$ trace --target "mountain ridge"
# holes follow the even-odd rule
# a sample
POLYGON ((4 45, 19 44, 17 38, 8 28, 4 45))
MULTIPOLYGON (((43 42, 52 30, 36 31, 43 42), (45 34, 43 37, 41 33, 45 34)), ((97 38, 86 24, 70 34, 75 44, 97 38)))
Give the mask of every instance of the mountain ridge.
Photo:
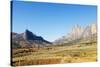
POLYGON ((38 36, 34 34, 30 31, 27 29, 26 29, 24 33, 20 33, 20 34, 13 32, 12 33, 12 41, 13 47, 17 48, 17 46, 15 47, 14 45, 18 45, 19 48, 19 46, 22 47, 38 47, 47 46, 47 43, 49 45, 53 44, 52 43, 44 39, 40 36, 38 36))
POLYGON ((32 32, 27 29, 26 29, 24 33, 19 33, 21 34, 13 32, 12 33, 12 44, 14 48, 29 47, 43 47, 47 46, 56 45, 67 43, 72 43, 70 44, 75 43, 73 44, 78 43, 80 43, 82 41, 86 42, 89 41, 96 41, 97 39, 97 25, 98 24, 94 23, 90 25, 85 26, 87 27, 82 28, 81 26, 77 25, 76 25, 72 28, 71 32, 70 32, 66 35, 65 35, 58 39, 53 42, 50 42, 44 39, 43 37, 39 36, 38 36, 32 32))
POLYGON ((95 23, 92 24, 87 26, 83 28, 81 26, 77 25, 76 25, 73 27, 71 32, 64 36, 54 41, 55 44, 59 44, 73 42, 71 41, 75 42, 74 41, 87 40, 91 40, 91 37, 92 39, 94 35, 95 37, 96 39, 97 37, 95 35, 97 35, 97 24, 95 23))

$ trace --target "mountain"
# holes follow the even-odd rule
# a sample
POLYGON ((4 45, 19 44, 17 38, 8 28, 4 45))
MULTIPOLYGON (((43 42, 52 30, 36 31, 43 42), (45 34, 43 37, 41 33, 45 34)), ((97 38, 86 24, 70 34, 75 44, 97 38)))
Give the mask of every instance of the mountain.
POLYGON ((88 25, 84 30, 82 34, 82 38, 88 38, 96 34, 97 34, 97 25, 95 24, 90 24, 92 25, 88 25))
POLYGON ((40 36, 38 36, 34 34, 30 31, 26 29, 24 33, 20 33, 20 34, 13 32, 11 33, 12 37, 12 47, 15 48, 28 47, 40 47, 47 46, 53 44, 51 42, 47 41, 40 36))
POLYGON ((71 40, 75 40, 80 38, 82 34, 83 30, 83 28, 81 26, 77 25, 76 25, 71 29, 73 30, 69 33, 67 39, 68 37, 69 41, 71 40))
POLYGON ((57 44, 68 43, 72 43, 73 42, 74 43, 82 41, 88 41, 94 39, 96 40, 97 36, 97 25, 98 24, 94 23, 90 25, 89 25, 84 28, 80 27, 82 26, 76 25, 73 27, 71 32, 64 36, 63 36, 60 38, 54 41, 56 42, 53 43, 57 44))

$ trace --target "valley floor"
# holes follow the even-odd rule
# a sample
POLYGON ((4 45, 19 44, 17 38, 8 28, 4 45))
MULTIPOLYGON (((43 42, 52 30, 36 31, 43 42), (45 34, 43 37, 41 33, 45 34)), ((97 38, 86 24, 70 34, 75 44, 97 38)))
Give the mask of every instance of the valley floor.
POLYGON ((71 63, 86 62, 93 62, 97 61, 97 48, 96 43, 92 44, 83 46, 80 44, 73 45, 69 46, 64 45, 62 46, 53 46, 49 47, 37 48, 22 48, 12 49, 12 62, 11 62, 13 66, 29 65, 33 65, 48 64, 56 64, 67 63, 71 63))

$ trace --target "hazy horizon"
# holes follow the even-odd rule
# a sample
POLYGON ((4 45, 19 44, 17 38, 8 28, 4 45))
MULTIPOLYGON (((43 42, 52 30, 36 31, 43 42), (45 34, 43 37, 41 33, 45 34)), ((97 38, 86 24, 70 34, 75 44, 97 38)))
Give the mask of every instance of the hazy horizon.
POLYGON ((12 29, 13 27, 12 31, 14 32, 21 33, 25 31, 25 29, 28 29, 38 36, 42 36, 45 39, 49 41, 53 41, 58 38, 64 35, 67 35, 71 30, 73 26, 77 24, 83 27, 87 26, 89 24, 96 23, 97 19, 97 8, 96 6, 82 5, 66 4, 50 3, 37 2, 33 2, 17 1, 13 1, 13 10, 12 21, 13 19, 12 24, 12 29))

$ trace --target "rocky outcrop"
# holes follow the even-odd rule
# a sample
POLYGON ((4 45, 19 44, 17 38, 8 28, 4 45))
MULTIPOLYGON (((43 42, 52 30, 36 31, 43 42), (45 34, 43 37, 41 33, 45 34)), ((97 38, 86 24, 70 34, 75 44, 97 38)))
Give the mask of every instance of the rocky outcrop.
POLYGON ((12 44, 14 48, 18 48, 21 47, 19 48, 24 47, 41 47, 51 45, 52 43, 44 39, 40 36, 38 36, 34 34, 30 31, 29 30, 25 30, 25 32, 20 34, 12 32, 12 44))

